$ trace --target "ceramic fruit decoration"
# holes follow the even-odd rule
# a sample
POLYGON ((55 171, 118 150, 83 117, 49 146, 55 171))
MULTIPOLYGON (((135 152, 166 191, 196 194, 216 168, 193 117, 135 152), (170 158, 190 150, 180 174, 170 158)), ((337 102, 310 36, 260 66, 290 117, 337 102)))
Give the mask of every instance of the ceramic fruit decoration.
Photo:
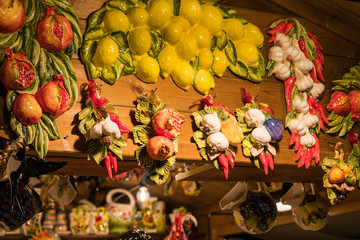
POLYGON ((135 154, 140 166, 148 168, 150 180, 158 184, 164 183, 168 177, 170 173, 169 169, 175 162, 178 149, 178 137, 180 134, 182 126, 185 121, 185 117, 175 110, 170 108, 166 108, 165 102, 158 98, 153 89, 150 93, 138 98, 135 113, 135 118, 141 124, 135 126, 133 131, 134 143, 139 145, 139 147, 136 151, 135 154))
POLYGON ((6 107, 11 114, 10 127, 18 136, 24 136, 24 144, 33 146, 38 155, 43 158, 47 153, 49 140, 55 140, 61 138, 55 119, 72 107, 77 100, 78 92, 76 82, 76 76, 70 58, 78 49, 82 42, 81 32, 78 23, 78 19, 71 7, 71 2, 54 0, 46 1, 26 0, 22 1, 0 1, 0 60, 1 68, 0 79, 7 90, 6 107), (55 47, 53 37, 57 37, 55 47))
POLYGON ((0 3, 0 33, 12 33, 19 29, 24 23, 26 18, 24 5, 21 1, 17 0, 14 1, 10 0, 2 0, 0 3))
POLYGON ((273 111, 269 108, 267 104, 261 103, 256 103, 252 94, 248 92, 247 94, 243 88, 241 90, 245 106, 241 108, 236 109, 236 114, 237 120, 244 133, 244 137, 242 144, 243 154, 249 158, 254 159, 254 164, 259 168, 261 163, 265 173, 267 176, 269 168, 272 170, 274 169, 274 157, 276 154, 276 150, 273 145, 282 140, 284 133, 284 129, 281 123, 277 119, 273 117, 273 111))
POLYGON ((13 141, 0 137, 0 151, 1 159, 5 160, 6 164, 5 172, 1 174, 0 183, 0 210, 2 214, 0 216, 0 230, 11 231, 18 228, 27 221, 32 218, 35 214, 40 212, 43 208, 41 199, 37 192, 29 185, 29 180, 31 177, 35 177, 55 171, 63 167, 67 162, 49 162, 42 158, 34 156, 25 158, 25 146, 23 143, 23 138, 19 137, 17 140, 13 141))
POLYGON ((313 158, 316 164, 320 159, 320 152, 318 136, 320 129, 325 130, 325 124, 329 123, 324 113, 322 105, 318 102, 323 94, 325 87, 321 82, 325 81, 322 74, 324 61, 322 52, 323 48, 319 43, 314 35, 302 24, 297 20, 293 18, 288 18, 276 21, 272 23, 268 32, 271 36, 269 43, 274 42, 274 46, 269 50, 268 56, 269 60, 267 66, 268 76, 274 74, 276 78, 284 82, 287 116, 286 115, 285 125, 291 132, 290 146, 295 144, 294 152, 297 152, 296 161, 298 161, 298 167, 304 166, 308 169, 313 158))
POLYGON ((185 0, 176 2, 164 0, 152 0, 125 2, 117 0, 109 0, 102 8, 92 14, 88 20, 88 29, 85 35, 85 40, 81 50, 81 55, 86 65, 88 74, 92 78, 101 78, 109 84, 114 84, 122 75, 134 73, 141 80, 146 83, 156 83, 159 75, 164 79, 170 75, 175 84, 180 88, 186 91, 192 86, 201 94, 206 94, 215 87, 214 75, 220 78, 228 67, 237 76, 248 79, 254 82, 260 82, 265 71, 264 60, 259 50, 262 46, 264 38, 259 28, 241 17, 233 9, 226 9, 219 4, 212 5, 196 0, 185 0))
POLYGON ((235 150, 235 146, 240 144, 244 138, 242 129, 238 124, 235 117, 235 114, 222 104, 214 101, 213 97, 207 94, 201 101, 203 106, 203 110, 191 113, 198 130, 193 133, 193 138, 199 149, 199 153, 204 160, 212 161, 215 167, 222 170, 226 179, 228 178, 229 170, 229 166, 234 169, 235 150))
POLYGON ((344 152, 342 148, 342 143, 338 142, 335 146, 335 157, 327 157, 323 159, 322 168, 325 172, 323 179, 323 185, 327 191, 327 195, 329 200, 332 205, 336 205, 347 197, 350 192, 354 190, 359 185, 360 175, 359 159, 360 155, 360 145, 356 144, 353 146, 353 150, 347 159, 344 160, 344 152))
POLYGON ((88 84, 86 107, 80 111, 79 116, 80 122, 78 126, 80 132, 84 135, 86 142, 86 151, 88 155, 88 160, 94 159, 97 164, 103 163, 104 166, 110 179, 112 179, 112 170, 116 173, 118 168, 117 163, 117 158, 122 159, 122 148, 126 146, 126 141, 128 137, 129 129, 120 121, 119 116, 114 106, 104 97, 100 97, 100 85, 96 84, 94 79, 89 79, 88 84))
POLYGON ((331 127, 326 133, 338 133, 339 136, 343 136, 353 128, 354 124, 360 120, 360 66, 356 65, 351 67, 349 72, 345 73, 340 80, 333 80, 334 87, 331 89, 335 91, 332 93, 330 101, 327 106, 327 109, 330 113, 328 117, 329 123, 329 127, 331 127))

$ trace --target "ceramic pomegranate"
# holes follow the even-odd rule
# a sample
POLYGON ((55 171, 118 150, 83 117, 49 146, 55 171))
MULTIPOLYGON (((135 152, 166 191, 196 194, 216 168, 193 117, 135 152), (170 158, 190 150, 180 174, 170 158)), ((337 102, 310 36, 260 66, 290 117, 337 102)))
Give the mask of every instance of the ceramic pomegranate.
POLYGON ((333 110, 336 114, 340 116, 344 116, 348 114, 350 110, 350 100, 348 96, 343 92, 339 91, 335 91, 332 95, 330 101, 331 102, 327 104, 327 109, 328 111, 332 111, 333 110))
POLYGON ((35 96, 41 107, 43 111, 51 114, 55 118, 56 118, 66 112, 69 107, 70 102, 70 98, 68 93, 64 85, 64 79, 62 75, 56 73, 52 81, 46 83, 36 92, 35 96))
POLYGON ((0 33, 12 33, 19 29, 24 23, 26 18, 25 11, 23 4, 18 0, 0 0, 0 33))
POLYGON ((55 6, 51 7, 45 7, 46 11, 44 17, 38 22, 37 27, 37 39, 41 46, 48 51, 53 52, 58 52, 63 51, 69 46, 72 41, 73 37, 73 33, 70 22, 62 15, 55 13, 55 6))
POLYGON ((182 125, 185 121, 185 117, 177 112, 176 110, 172 109, 163 109, 154 116, 152 120, 152 127, 154 131, 157 135, 161 135, 167 137, 171 139, 176 138, 180 133, 182 126, 182 125))
POLYGON ((34 95, 24 93, 26 94, 22 94, 17 97, 14 103, 13 109, 13 113, 20 122, 24 125, 30 125, 34 124, 38 122, 42 115, 42 109, 40 105, 37 101, 34 95))
POLYGON ((172 141, 168 138, 163 136, 157 135, 159 136, 152 137, 147 144, 146 149, 149 156, 153 159, 159 161, 163 161, 167 159, 173 155, 174 153, 174 145, 172 141))
POLYGON ((1 69, 0 78, 3 84, 7 90, 23 90, 29 87, 33 83, 34 77, 34 67, 28 58, 24 54, 20 52, 15 54, 11 48, 3 50, 6 57, 3 65, 1 69))
POLYGON ((350 111, 352 114, 352 120, 357 121, 359 121, 360 119, 360 90, 352 90, 348 95, 348 99, 349 97, 351 108, 350 106, 350 111))

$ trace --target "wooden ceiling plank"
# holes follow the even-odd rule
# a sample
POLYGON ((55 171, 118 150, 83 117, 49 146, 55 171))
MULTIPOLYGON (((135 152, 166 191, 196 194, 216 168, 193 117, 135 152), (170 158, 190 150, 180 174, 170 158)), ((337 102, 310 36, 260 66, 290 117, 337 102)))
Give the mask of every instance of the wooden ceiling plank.
POLYGON ((269 0, 272 2, 287 9, 300 16, 317 25, 321 26, 331 32, 359 46, 360 40, 360 36, 359 32, 360 26, 360 21, 355 20, 359 18, 351 14, 343 9, 333 5, 331 2, 320 0, 315 1, 307 0, 300 1, 282 0, 269 0))

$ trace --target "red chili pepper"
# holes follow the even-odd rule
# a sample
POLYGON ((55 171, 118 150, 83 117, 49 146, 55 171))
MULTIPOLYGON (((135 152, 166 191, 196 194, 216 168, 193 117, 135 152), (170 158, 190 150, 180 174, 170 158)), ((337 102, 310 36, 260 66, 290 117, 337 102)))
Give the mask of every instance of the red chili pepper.
POLYGON ((295 161, 299 160, 302 155, 304 151, 304 150, 302 145, 300 145, 298 150, 297 153, 295 160, 295 161))
POLYGON ((109 156, 105 156, 103 160, 103 164, 106 169, 107 172, 110 179, 112 179, 112 170, 110 162, 110 158, 109 156))
POLYGON ((250 92, 246 92, 245 88, 241 87, 240 89, 241 93, 241 97, 244 104, 249 103, 254 103, 255 101, 254 97, 250 92))
POLYGON ((322 105, 318 102, 316 100, 313 95, 309 95, 308 97, 309 111, 311 114, 315 115, 315 114, 319 117, 321 129, 325 130, 324 123, 329 124, 329 122, 325 115, 322 105), (318 112, 312 113, 314 112, 313 109, 314 109, 318 112), (310 108, 312 108, 311 112, 310 112, 310 108))
POLYGON ((225 155, 231 168, 234 168, 234 156, 232 152, 230 151, 228 151, 225 155))
POLYGON ((310 134, 314 137, 315 141, 315 145, 313 147, 313 153, 314 159, 316 164, 318 164, 318 163, 320 159, 320 149, 319 140, 315 132, 314 132, 310 134))
POLYGON ((263 151, 259 154, 259 158, 263 165, 264 171, 267 176, 268 174, 268 163, 267 159, 265 155, 265 151, 263 151))
POLYGON ((313 159, 313 147, 312 147, 308 149, 308 155, 307 162, 305 162, 305 168, 308 169, 310 167, 312 159, 313 159))
POLYGON ((284 32, 287 25, 288 24, 284 21, 280 22, 277 26, 267 32, 269 33, 267 34, 271 34, 271 36, 268 42, 269 43, 273 42, 276 38, 277 33, 282 32, 284 32))
POLYGON ((325 82, 325 80, 323 76, 323 72, 322 74, 323 69, 321 61, 321 60, 318 56, 316 57, 315 57, 314 61, 314 65, 316 72, 316 74, 319 80, 323 82, 325 82))
POLYGON ((309 73, 310 77, 312 78, 314 82, 319 83, 318 79, 317 78, 315 73, 315 69, 313 67, 309 73))
POLYGON ((114 157, 110 151, 108 155, 109 156, 111 165, 112 165, 112 169, 113 168, 115 173, 117 173, 117 168, 118 168, 117 164, 117 160, 115 156, 114 157))
MULTIPOLYGON (((230 114, 234 116, 235 116, 235 114, 227 108, 227 107, 220 103, 213 101, 214 97, 210 96, 211 95, 206 95, 204 98, 200 99, 200 103, 201 102, 202 102, 204 106, 212 106, 222 108, 230 114)), ((193 103, 194 104, 199 101, 199 100, 198 100, 193 103)))
POLYGON ((308 106, 309 104, 309 112, 310 114, 318 116, 318 114, 315 109, 315 106, 313 105, 316 105, 316 99, 314 104, 313 99, 315 98, 311 98, 312 96, 313 95, 309 95, 307 98, 308 106))
POLYGON ((309 59, 309 57, 306 51, 306 49, 305 42, 303 38, 301 38, 298 42, 299 47, 302 52, 303 52, 307 59, 309 59))
POLYGON ((283 33, 286 34, 288 34, 291 30, 294 25, 294 22, 293 21, 289 21, 287 24, 283 33))
POLYGON ((298 168, 303 166, 304 165, 307 160, 308 162, 308 151, 304 149, 302 152, 302 154, 300 160, 298 164, 298 168))
POLYGON ((357 134, 354 129, 351 129, 349 132, 349 139, 353 147, 357 142, 357 134))
POLYGON ((271 170, 275 169, 274 168, 274 165, 273 158, 272 154, 269 152, 266 156, 268 164, 271 170))
POLYGON ((323 48, 315 37, 312 32, 308 31, 307 34, 310 38, 312 40, 313 40, 317 48, 320 48, 318 49, 323 50, 323 48))
POLYGON ((291 133, 290 142, 289 141, 289 146, 293 145, 295 143, 295 139, 296 135, 293 133, 291 133))
POLYGON ((292 76, 291 76, 284 81, 285 91, 285 96, 287 108, 287 112, 290 112, 292 107, 291 97, 292 91, 293 88, 296 80, 296 78, 292 76))
POLYGON ((328 125, 329 123, 329 122, 325 115, 323 107, 318 101, 316 104, 316 110, 319 112, 320 116, 320 117, 324 123, 328 125))
POLYGON ((296 135, 295 140, 295 146, 294 150, 297 152, 299 149, 301 145, 300 142, 300 135, 296 135))
POLYGON ((324 64, 324 59, 323 54, 319 48, 317 48, 316 51, 317 55, 320 59, 322 64, 324 64))
POLYGON ((228 179, 228 171, 229 173, 228 161, 224 153, 221 153, 218 158, 223 170, 223 172, 225 176, 226 179, 228 179))

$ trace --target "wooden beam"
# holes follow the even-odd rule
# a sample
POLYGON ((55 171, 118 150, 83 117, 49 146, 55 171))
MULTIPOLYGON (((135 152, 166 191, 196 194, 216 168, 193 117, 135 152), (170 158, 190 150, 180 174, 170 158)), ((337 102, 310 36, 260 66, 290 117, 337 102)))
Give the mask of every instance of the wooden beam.
POLYGON ((333 33, 334 33, 355 44, 360 46, 360 18, 358 14, 356 15, 351 13, 347 10, 337 5, 333 4, 333 1, 323 0, 315 0, 317 1, 309 0, 298 1, 286 0, 269 0, 272 2, 294 13, 299 16, 304 18, 309 21, 322 27, 333 33))

